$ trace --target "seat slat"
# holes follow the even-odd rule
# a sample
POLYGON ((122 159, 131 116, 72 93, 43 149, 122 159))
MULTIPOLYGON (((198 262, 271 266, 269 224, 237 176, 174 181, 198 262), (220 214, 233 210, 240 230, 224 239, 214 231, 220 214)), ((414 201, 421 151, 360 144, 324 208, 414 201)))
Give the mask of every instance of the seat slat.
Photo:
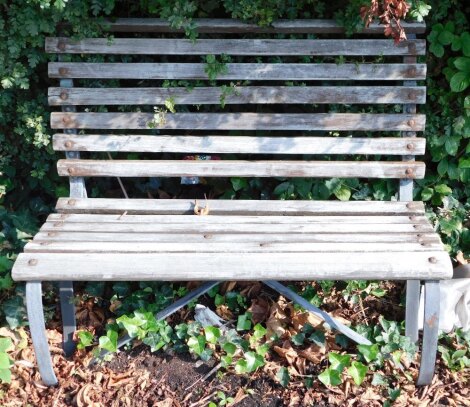
POLYGON ((236 242, 236 249, 233 243, 197 243, 191 242, 165 243, 143 242, 138 243, 124 242, 75 242, 69 242, 51 241, 47 242, 31 241, 25 247, 23 252, 30 253, 173 253, 198 253, 202 252, 211 253, 230 253, 236 251, 242 253, 271 253, 282 252, 289 253, 314 252, 318 253, 327 252, 331 253, 342 252, 357 252, 361 253, 376 252, 416 252, 442 250, 442 245, 436 244, 429 244, 425 246, 418 243, 301 243, 278 243, 236 242))
POLYGON ((185 88, 49 88, 49 104, 55 106, 76 105, 162 105, 171 97, 175 105, 193 104, 198 105, 215 104, 220 105, 222 99, 225 104, 330 104, 398 104, 411 103, 424 104, 426 97, 426 87, 420 87, 393 86, 375 87, 366 86, 358 87, 336 86, 298 87, 281 86, 277 87, 261 86, 253 86, 249 87, 236 87, 231 94, 225 95, 223 90, 219 87, 196 87, 189 91, 185 88))
MULTIPOLYGON (((273 21, 271 26, 266 27, 248 23, 235 19, 211 19, 197 18, 192 20, 195 24, 197 33, 287 33, 338 34, 345 33, 345 29, 336 20, 322 19, 305 19, 283 20, 273 21)), ((170 26, 166 19, 150 18, 119 18, 112 21, 106 21, 105 26, 106 30, 112 32, 133 32, 146 33, 154 32, 165 33, 184 32, 184 29, 176 29, 170 26)), ((412 21, 410 22, 404 21, 400 23, 407 33, 424 33, 426 29, 426 24, 412 21)), ((361 28, 360 33, 365 34, 382 34, 384 30, 384 25, 376 23, 371 23, 368 27, 361 28)))
POLYGON ((319 177, 328 178, 332 177, 349 178, 398 178, 419 179, 424 178, 425 166, 423 162, 361 161, 265 161, 215 160, 209 161, 201 160, 92 160, 69 159, 58 161, 58 172, 60 176, 94 177, 188 177, 192 176, 219 177, 319 177))
MULTIPOLYGON (((316 113, 312 114, 302 113, 297 114, 293 113, 285 114, 265 113, 169 113, 164 116, 164 123, 159 124, 158 129, 228 130, 296 130, 367 131, 423 131, 426 119, 425 114, 377 114, 355 113, 316 113)), ((137 129, 146 130, 154 119, 154 114, 150 113, 74 113, 52 112, 51 117, 51 126, 55 129, 137 129)))
MULTIPOLYGON (((426 76, 426 64, 336 64, 328 63, 320 64, 294 63, 290 64, 284 63, 275 64, 261 63, 228 63, 226 72, 222 72, 217 75, 218 80, 345 80, 349 81, 364 80, 370 81, 377 80, 424 80, 426 76)), ((52 62, 48 64, 49 78, 70 78, 91 79, 95 78, 108 79, 168 79, 207 80, 206 65, 201 63, 118 63, 52 62)))
POLYGON ((414 252, 387 252, 364 253, 293 253, 270 253, 268 257, 255 253, 226 253, 222 256, 215 256, 211 253, 173 253, 133 254, 114 253, 110 254, 98 253, 81 254, 67 253, 24 253, 19 255, 12 271, 13 278, 17 281, 37 280, 39 275, 43 281, 109 281, 113 280, 120 281, 138 280, 153 281, 157 280, 170 281, 200 281, 209 278, 216 280, 233 280, 234 276, 239 280, 268 280, 272 279, 295 280, 330 279, 340 280, 363 279, 376 279, 378 275, 387 280, 396 279, 444 279, 452 277, 452 267, 449 256, 444 251, 414 252))
POLYGON ((358 223, 363 224, 373 223, 392 224, 427 224, 428 222, 425 216, 366 216, 362 215, 356 216, 262 216, 224 216, 218 215, 204 216, 182 215, 133 215, 89 214, 59 214, 56 213, 48 215, 47 222, 56 222, 79 223, 85 222, 114 223, 147 223, 170 224, 293 224, 342 223, 354 224, 358 223))
POLYGON ((168 136, 122 135, 92 134, 82 135, 54 134, 53 139, 53 148, 58 151, 94 151, 139 152, 220 153, 264 154, 327 154, 331 155, 348 154, 420 155, 424 154, 426 140, 422 138, 395 138, 391 137, 377 138, 323 137, 258 137, 236 136, 168 136))
POLYGON ((40 232, 34 236, 34 241, 41 242, 50 242, 54 241, 65 242, 133 242, 166 243, 228 243, 235 244, 247 242, 262 244, 262 243, 364 243, 418 243, 425 246, 434 245, 442 246, 437 233, 377 234, 324 233, 298 234, 294 233, 276 234, 248 234, 244 233, 234 234, 221 234, 199 233, 190 234, 146 233, 135 233, 129 234, 123 233, 101 232, 69 232, 51 231, 49 232, 40 232))
POLYGON ((45 45, 46 52, 64 54, 120 54, 143 55, 200 55, 217 54, 255 56, 259 55, 280 56, 298 55, 317 56, 378 56, 425 55, 426 47, 426 40, 408 40, 395 44, 393 40, 375 39, 317 39, 313 40, 307 39, 290 40, 286 39, 199 39, 195 42, 187 39, 137 38, 113 38, 111 42, 108 38, 90 38, 79 40, 74 40, 70 38, 46 38, 45 45))
POLYGON ((43 232, 51 231, 74 232, 84 232, 88 231, 99 232, 128 233, 177 233, 190 234, 197 233, 224 234, 245 233, 262 234, 267 233, 272 234, 277 233, 281 234, 288 233, 348 233, 352 234, 369 233, 430 233, 434 229, 428 224, 354 224, 342 223, 292 224, 205 224, 201 223, 195 224, 163 224, 141 223, 127 223, 123 222, 115 223, 89 223, 47 222, 39 229, 43 232))
MULTIPOLYGON (((425 211, 423 202, 389 201, 352 201, 344 202, 336 201, 250 200, 228 200, 219 199, 200 202, 201 206, 209 205, 211 215, 291 215, 295 216, 350 215, 404 215, 408 216, 419 215, 424 215, 425 211)), ((58 213, 105 213, 122 215, 125 211, 129 214, 159 214, 164 215, 193 214, 195 199, 122 199, 100 198, 59 198, 56 207, 58 213)))

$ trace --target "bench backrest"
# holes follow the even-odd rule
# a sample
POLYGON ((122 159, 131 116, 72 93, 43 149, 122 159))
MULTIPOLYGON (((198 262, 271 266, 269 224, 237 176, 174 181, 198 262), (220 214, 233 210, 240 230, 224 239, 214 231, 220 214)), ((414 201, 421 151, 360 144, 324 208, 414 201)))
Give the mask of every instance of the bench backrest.
MULTIPOLYGON (((426 78, 426 65, 417 62, 417 56, 425 55, 425 40, 413 39, 395 45, 392 40, 384 39, 381 27, 371 26, 355 39, 345 39, 342 28, 331 21, 305 20, 280 21, 272 28, 262 28, 230 20, 202 20, 197 22, 200 37, 194 42, 170 30, 162 20, 126 20, 115 21, 109 26, 115 37, 74 40, 67 38, 47 38, 46 52, 59 54, 59 62, 49 63, 49 77, 61 79, 60 87, 49 88, 49 104, 63 109, 51 115, 52 129, 66 129, 54 137, 54 149, 67 152, 67 159, 58 161, 59 174, 76 181, 88 176, 149 177, 171 177, 192 176, 215 177, 287 177, 394 178, 402 180, 401 199, 411 200, 412 179, 424 177, 424 163, 415 161, 413 156, 425 153, 425 139, 416 137, 425 127, 425 116, 416 112, 416 105, 425 103, 426 89, 415 82, 426 78), (101 159, 79 159, 79 152, 99 152, 183 153, 169 156, 174 159, 110 160, 104 153, 101 159), (176 104, 176 113, 160 113, 154 129, 149 124, 155 121, 154 106, 164 107, 165 101, 176 104), (222 155, 220 160, 202 161, 181 159, 188 153, 222 155), (229 63, 207 65, 202 58, 214 54, 219 60, 231 58, 229 63), (65 62, 86 54, 96 55, 95 62, 65 62), (193 87, 166 87, 169 81, 189 81, 193 87), (208 70, 215 72, 218 87, 208 79, 208 70), (97 80, 111 80, 111 86, 97 85, 97 80), (299 34, 299 39, 290 39, 288 34, 299 34), (79 80, 80 87, 73 87, 73 79, 79 80)), ((422 24, 409 24, 406 28, 409 38, 425 30, 422 24)))

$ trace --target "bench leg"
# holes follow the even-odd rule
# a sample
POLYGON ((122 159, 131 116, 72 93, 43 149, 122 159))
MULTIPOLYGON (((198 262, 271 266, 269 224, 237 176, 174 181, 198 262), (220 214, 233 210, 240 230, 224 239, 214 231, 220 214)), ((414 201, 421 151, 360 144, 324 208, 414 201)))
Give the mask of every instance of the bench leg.
POLYGON ((76 345, 73 339, 73 335, 76 329, 75 308, 73 301, 74 299, 73 282, 69 281, 64 281, 59 283, 60 302, 61 308, 63 331, 63 348, 65 356, 68 357, 72 355, 75 350, 76 345))
POLYGON ((372 343, 364 337, 345 325, 337 321, 326 312, 313 305, 292 290, 276 281, 269 280, 271 281, 263 281, 263 283, 296 303, 308 311, 323 319, 330 327, 337 330, 358 344, 371 345, 372 343))
POLYGON ((42 289, 40 281, 26 282, 26 305, 32 340, 40 374, 43 381, 46 385, 51 386, 56 385, 58 381, 53 370, 51 357, 45 329, 45 325, 42 300, 42 289))
POLYGON ((409 337, 413 341, 411 342, 417 343, 418 339, 419 323, 419 311, 421 288, 421 282, 418 280, 407 280, 406 285, 406 311, 405 326, 405 335, 409 337))
POLYGON ((423 337, 419 375, 417 381, 417 385, 420 386, 431 384, 434 374, 438 343, 439 314, 440 310, 440 296, 439 281, 426 281, 424 285, 424 316, 423 337))

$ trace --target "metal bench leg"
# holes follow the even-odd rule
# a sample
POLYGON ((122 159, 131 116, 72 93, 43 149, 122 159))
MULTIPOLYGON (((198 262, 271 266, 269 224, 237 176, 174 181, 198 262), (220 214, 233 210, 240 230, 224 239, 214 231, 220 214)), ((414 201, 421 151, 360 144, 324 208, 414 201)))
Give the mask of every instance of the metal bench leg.
POLYGON ((73 282, 69 281, 64 281, 59 283, 60 302, 61 308, 63 331, 63 349, 66 357, 71 356, 75 350, 76 345, 73 339, 73 335, 76 329, 75 306, 73 302, 74 298, 73 286, 73 282))
POLYGON ((417 381, 417 386, 429 385, 432 381, 434 373, 438 342, 439 313, 440 311, 440 296, 439 281, 426 281, 424 285, 424 316, 423 337, 419 375, 417 381))
POLYGON ((419 323, 419 311, 421 288, 421 282, 418 280, 407 280, 406 285, 406 308, 405 331, 405 335, 409 337, 416 344, 418 340, 419 323))
POLYGON ((323 319, 331 327, 337 330, 348 337, 355 342, 359 344, 369 345, 373 344, 369 340, 336 320, 324 311, 313 305, 292 290, 276 281, 263 281, 263 283, 301 306, 308 311, 323 319))
POLYGON ((45 329, 45 325, 42 300, 42 289, 40 281, 26 282, 26 301, 27 311, 31 334, 33 344, 40 374, 43 381, 46 385, 51 386, 56 385, 58 381, 53 370, 51 357, 45 329))

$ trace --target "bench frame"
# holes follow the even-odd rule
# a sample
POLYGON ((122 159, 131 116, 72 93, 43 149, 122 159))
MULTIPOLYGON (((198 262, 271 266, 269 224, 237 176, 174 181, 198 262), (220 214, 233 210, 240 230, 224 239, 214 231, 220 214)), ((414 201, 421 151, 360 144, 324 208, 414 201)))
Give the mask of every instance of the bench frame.
MULTIPOLYGON (((424 284, 424 328, 419 375, 417 385, 429 385, 433 379, 437 348, 439 308, 439 281, 429 280, 422 282, 418 280, 408 280, 406 286, 406 334, 413 342, 418 343, 419 310, 421 290, 424 284)), ((43 310, 41 281, 27 281, 26 286, 26 303, 32 338, 40 373, 45 384, 56 385, 57 379, 54 373, 45 328, 43 310)), ((60 281, 59 286, 60 300, 63 328, 63 348, 66 356, 70 356, 76 348, 73 338, 76 327, 73 286, 72 281, 60 281)), ((314 306, 291 290, 276 281, 262 281, 269 287, 295 302, 308 311, 324 319, 329 326, 338 330, 359 344, 371 344, 368 340, 334 319, 325 312, 314 306)), ((160 20, 147 19, 148 25, 128 19, 120 19, 110 25, 113 30, 123 32, 135 31, 150 32, 157 27, 164 33, 168 25, 160 20)), ((210 280, 156 315, 156 319, 164 319, 221 282, 210 280)), ((70 176, 70 198, 87 198, 84 178, 70 176)), ((413 179, 400 179, 399 201, 413 201, 413 179)), ((244 29, 256 32, 256 26, 234 22, 234 28, 225 20, 221 27, 229 27, 227 32, 240 32, 244 29)), ((278 31, 292 32, 296 22, 283 21, 276 23, 278 31)), ((73 79, 60 79, 60 86, 64 88, 73 88, 73 79)), ((341 32, 341 28, 330 22, 324 29, 328 32, 341 32)), ((80 159, 79 151, 66 151, 66 159, 80 159)), ((416 113, 416 104, 405 105, 405 113, 416 113)), ((404 56, 403 63, 416 63, 418 59, 414 56, 404 56)), ((118 348, 132 340, 127 335, 119 339, 118 348)), ((413 32, 424 32, 424 25, 411 26, 413 32)), ((74 106, 63 106, 62 112, 75 112, 74 106)), ((403 137, 415 137, 417 132, 402 132, 403 137)), ((78 134, 76 129, 66 129, 65 134, 78 134)), ((207 22, 207 33, 214 29, 214 24, 207 22)), ((403 156, 403 161, 414 161, 414 156, 403 156)), ((416 86, 416 81, 404 81, 404 85, 416 86)), ((378 32, 380 27, 371 26, 370 32, 378 32)), ((201 19, 201 30, 205 29, 205 23, 201 19)), ((412 33, 407 38, 413 39, 417 37, 412 33)), ((319 26, 317 21, 317 31, 319 26)))

